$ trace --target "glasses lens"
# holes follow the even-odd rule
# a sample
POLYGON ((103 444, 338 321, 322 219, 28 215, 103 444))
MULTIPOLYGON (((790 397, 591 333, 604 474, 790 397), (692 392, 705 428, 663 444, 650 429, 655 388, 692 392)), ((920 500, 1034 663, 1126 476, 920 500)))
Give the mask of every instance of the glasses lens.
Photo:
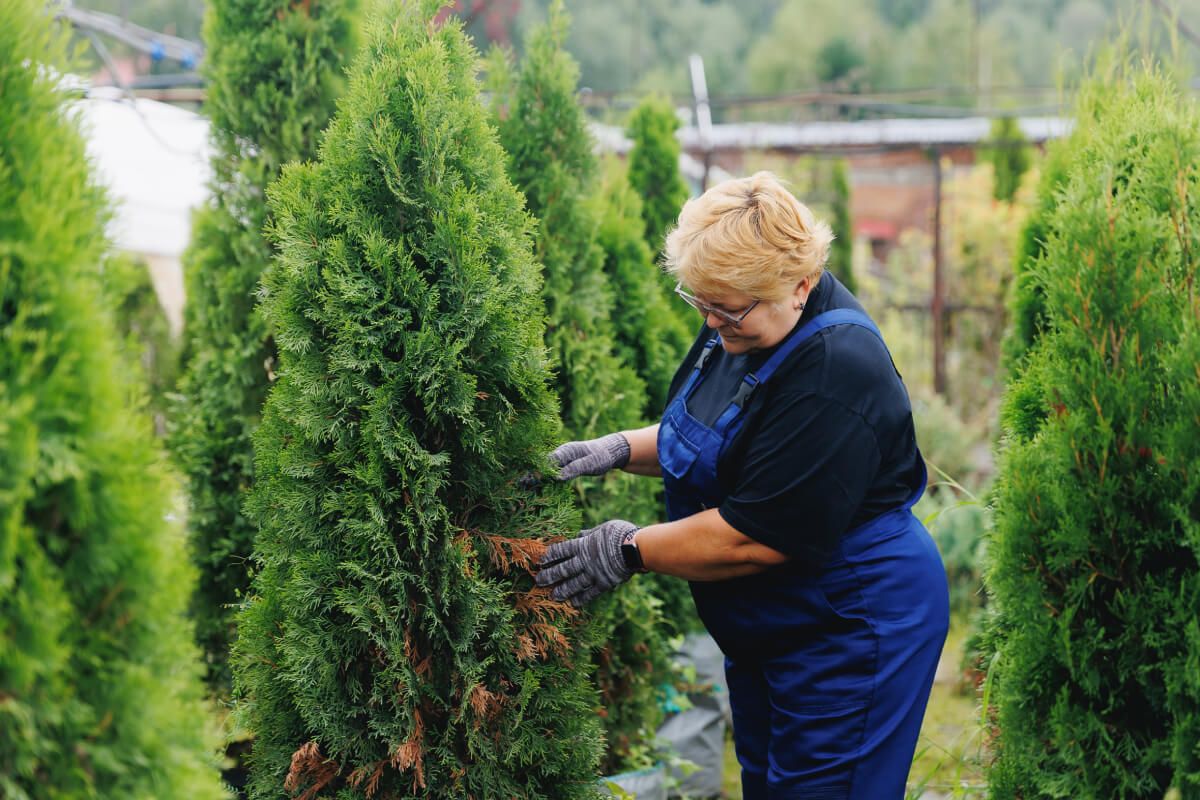
POLYGON ((740 319, 721 309, 716 308, 705 303, 682 289, 682 285, 678 284, 675 291, 684 301, 705 316, 711 314, 726 323, 736 327, 740 325, 740 319))

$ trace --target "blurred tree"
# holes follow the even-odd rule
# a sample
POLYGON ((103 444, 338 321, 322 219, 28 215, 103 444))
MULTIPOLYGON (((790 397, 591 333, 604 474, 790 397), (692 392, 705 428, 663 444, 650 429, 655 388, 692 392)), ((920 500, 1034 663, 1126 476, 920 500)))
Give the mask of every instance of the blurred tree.
POLYGON ((905 28, 922 19, 928 11, 930 4, 930 0, 875 0, 875 6, 878 12, 892 25, 898 28, 905 28))
POLYGON ((692 343, 699 325, 696 316, 688 315, 691 325, 671 306, 663 290, 662 276, 643 237, 644 228, 642 202, 630 185, 628 171, 618 159, 610 158, 605 162, 598 192, 594 196, 598 221, 597 242, 604 256, 603 267, 618 299, 612 316, 618 356, 623 363, 633 365, 647 387, 644 417, 648 420, 658 419, 665 408, 670 381, 692 343))
POLYGON ((350 87, 325 135, 318 162, 290 165, 271 189, 272 233, 281 251, 264 278, 264 309, 280 344, 281 368, 255 436, 257 479, 247 507, 260 525, 254 593, 241 615, 235 651, 237 691, 247 727, 256 735, 250 790, 256 800, 322 796, 440 800, 469 798, 592 799, 600 736, 584 668, 589 633, 577 612, 534 587, 530 575, 549 538, 573 534, 579 526, 565 487, 551 482, 532 492, 516 479, 543 466, 560 430, 543 347, 539 278, 520 196, 503 173, 505 157, 478 98, 477 53, 454 20, 439 28, 431 23, 440 1, 386 7, 350 77, 350 87))
POLYGON ((853 262, 854 244, 854 233, 850 210, 851 196, 847 167, 844 159, 836 159, 830 167, 831 199, 831 223, 835 236, 830 252, 828 267, 852 293, 857 291, 853 262))
POLYGON ((993 121, 990 134, 990 146, 984 150, 983 156, 992 164, 994 185, 993 191, 995 199, 1007 202, 1012 202, 1020 185, 1023 176, 1030 166, 1031 156, 1018 120, 1012 117, 999 117, 993 121))
POLYGON ((165 435, 168 406, 168 393, 174 390, 178 372, 180 343, 172 336, 167 318, 153 286, 147 265, 130 254, 109 254, 103 263, 103 285, 108 301, 114 309, 117 332, 125 341, 124 351, 129 365, 144 379, 147 390, 147 409, 153 417, 156 435, 165 435))
POLYGON ((243 493, 253 482, 252 434, 275 369, 275 349, 267 326, 254 308, 259 279, 272 254, 262 232, 268 220, 264 191, 287 161, 311 157, 343 85, 342 70, 352 46, 355 0, 294 3, 290 0, 211 0, 205 27, 207 99, 213 138, 213 198, 196 216, 191 244, 184 260, 188 302, 185 308, 185 364, 171 445, 187 480, 190 502, 189 527, 201 579, 194 606, 200 640, 207 654, 210 682, 217 691, 229 687, 228 651, 233 631, 234 609, 249 585, 249 558, 256 532, 242 512, 243 493))
MULTIPOLYGON (((851 68, 855 54, 873 54, 885 49, 892 32, 875 11, 873 0, 787 0, 780 8, 771 26, 754 44, 750 51, 746 64, 750 90, 760 93, 791 92, 814 89, 829 76, 840 77, 836 70, 851 68)), ((878 69, 878 57, 874 55, 862 69, 861 86, 878 86, 885 77, 878 69)))
POLYGON ((823 84, 837 84, 840 89, 852 91, 857 88, 855 80, 866 63, 866 59, 859 45, 846 36, 838 35, 826 41, 817 52, 816 78, 823 84))
POLYGON ((180 530, 166 521, 174 488, 148 424, 136 405, 144 390, 127 372, 99 269, 106 252, 107 198, 92 177, 83 136, 68 105, 62 70, 68 70, 66 36, 39 0, 10 0, 0 5, 0 252, 0 560, 0 795, 8 800, 43 798, 224 798, 216 761, 218 743, 205 706, 199 665, 186 610, 194 578, 180 530))
MULTIPOLYGON (((526 196, 529 210, 539 221, 534 249, 545 270, 544 296, 548 315, 546 344, 556 371, 566 436, 577 441, 646 425, 647 390, 632 361, 622 360, 618 321, 639 298, 622 296, 618 306, 605 265, 606 254, 597 238, 603 219, 592 196, 600 190, 592 140, 575 96, 578 68, 563 48, 568 22, 560 4, 555 4, 545 25, 533 30, 518 69, 507 68, 502 53, 493 53, 491 69, 500 139, 507 151, 510 176, 526 196)), ((662 714, 654 695, 669 677, 669 652, 660 614, 647 584, 635 579, 594 603, 604 642, 595 659, 605 708, 601 710, 609 749, 603 767, 610 772, 636 766, 630 759, 647 751, 636 746, 652 737, 662 714)), ((599 478, 573 481, 583 504, 585 525, 592 526, 616 517, 645 525, 661 518, 656 482, 618 471, 599 478)), ((648 272, 640 278, 623 268, 620 279, 643 284, 648 272)))
POLYGON ((995 499, 997 525, 989 546, 988 586, 1002 622, 993 626, 996 757, 988 778, 993 797, 1161 797, 1173 787, 1181 798, 1200 794, 1200 675, 1194 667, 1200 655, 1196 610, 1200 601, 1200 434, 1199 319, 1194 288, 1200 269, 1193 231, 1200 227, 1200 181, 1193 166, 1200 158, 1200 115, 1182 89, 1152 69, 1124 68, 1098 75, 1082 92, 1079 125, 1092 130, 1059 185, 1035 279, 1044 296, 1044 324, 1006 396, 1003 419, 1006 435, 995 499))
POLYGON ((1078 58, 1096 54, 1093 51, 1097 44, 1108 40, 1115 22, 1114 15, 1099 0, 1070 0, 1060 11, 1054 23, 1054 31, 1058 49, 1071 50, 1078 58))
POLYGON ((651 95, 640 102, 629 118, 627 133, 633 144, 628 156, 629 168, 629 181, 640 198, 641 213, 644 220, 645 240, 655 261, 659 260, 669 228, 674 226, 682 207, 689 197, 688 187, 679 169, 681 147, 675 133, 681 124, 673 106, 666 97, 651 95))

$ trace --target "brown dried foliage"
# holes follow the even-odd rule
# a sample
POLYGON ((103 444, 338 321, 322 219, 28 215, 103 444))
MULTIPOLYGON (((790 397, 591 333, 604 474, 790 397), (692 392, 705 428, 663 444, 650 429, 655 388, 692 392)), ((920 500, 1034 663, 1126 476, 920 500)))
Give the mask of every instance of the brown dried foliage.
POLYGON ((385 759, 361 766, 353 772, 348 781, 350 786, 357 789, 366 780, 364 791, 366 797, 371 798, 376 794, 383 771, 389 760, 385 759))
POLYGON ((534 574, 536 565, 540 561, 548 546, 544 541, 531 538, 514 538, 491 534, 481 534, 487 546, 490 559, 493 565, 505 575, 515 567, 522 569, 530 575, 534 574))
POLYGON ((578 616, 579 611, 568 603, 557 601, 551 598, 549 587, 535 586, 528 592, 518 597, 514 606, 516 611, 541 622, 550 623, 556 618, 578 616))
POLYGON ((284 782, 284 789, 292 793, 299 792, 303 784, 311 782, 311 785, 295 800, 311 800, 340 773, 341 767, 335 762, 322 756, 317 742, 309 741, 293 754, 290 768, 284 782))
POLYGON ((432 663, 431 656, 427 654, 422 657, 418 648, 414 641, 410 630, 405 629, 404 642, 405 657, 408 662, 414 666, 414 670, 418 676, 424 679, 428 679, 432 672, 432 663))
POLYGON ((414 725, 412 733, 406 742, 397 748, 391 758, 391 765, 402 772, 411 769, 415 772, 413 787, 414 791, 426 788, 423 760, 424 753, 423 740, 423 721, 419 711, 414 711, 414 725))
POLYGON ((479 683, 472 690, 469 697, 469 702, 475 716, 475 728, 478 729, 484 722, 490 722, 498 716, 503 709, 505 699, 503 695, 492 692, 479 683))

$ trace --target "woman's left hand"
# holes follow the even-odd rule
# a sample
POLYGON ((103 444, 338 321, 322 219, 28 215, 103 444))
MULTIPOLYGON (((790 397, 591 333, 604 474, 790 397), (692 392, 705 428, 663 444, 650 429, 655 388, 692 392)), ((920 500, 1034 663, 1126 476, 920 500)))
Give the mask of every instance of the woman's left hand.
POLYGON ((550 546, 540 562, 536 582, 540 586, 554 586, 550 596, 555 600, 568 602, 578 608, 629 579, 633 573, 626 565, 621 552, 621 545, 626 535, 638 531, 639 527, 625 520, 610 520, 596 527, 582 531, 577 538, 556 543, 550 546))

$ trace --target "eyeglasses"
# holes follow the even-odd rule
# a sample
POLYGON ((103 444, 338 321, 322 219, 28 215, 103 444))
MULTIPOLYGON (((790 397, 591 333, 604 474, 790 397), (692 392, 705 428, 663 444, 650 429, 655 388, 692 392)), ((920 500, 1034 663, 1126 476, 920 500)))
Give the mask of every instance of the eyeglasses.
POLYGON ((682 284, 678 282, 674 290, 687 304, 706 316, 710 314, 739 329, 744 318, 762 301, 757 299, 742 311, 735 314, 705 303, 682 289, 682 284))

